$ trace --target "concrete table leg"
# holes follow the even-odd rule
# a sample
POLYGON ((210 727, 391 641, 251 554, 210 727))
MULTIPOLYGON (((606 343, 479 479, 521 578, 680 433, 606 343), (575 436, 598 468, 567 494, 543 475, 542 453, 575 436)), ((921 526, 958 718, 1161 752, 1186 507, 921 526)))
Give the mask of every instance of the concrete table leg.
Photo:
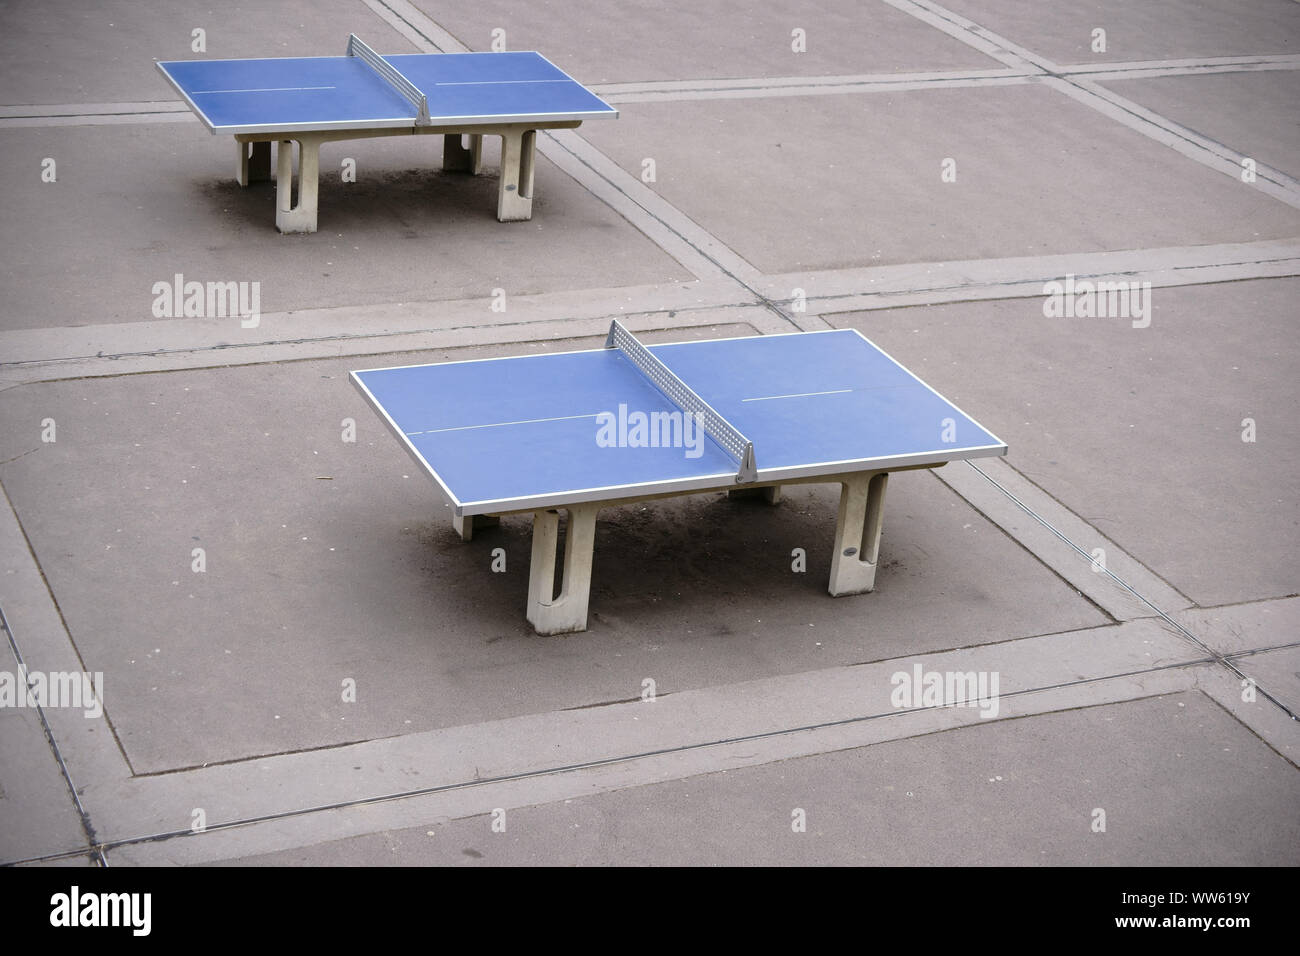
POLYGON ((569 508, 561 589, 558 597, 554 595, 554 576, 559 524, 558 510, 535 511, 534 518, 527 618, 540 636, 582 631, 586 629, 594 545, 594 535, 598 505, 574 505, 569 508))
POLYGON ((247 143, 237 141, 239 160, 237 179, 239 185, 246 186, 254 182, 264 182, 271 180, 271 145, 269 141, 262 141, 247 143))
POLYGON ((481 515, 473 515, 475 516, 453 517, 452 521, 453 527, 461 537, 463 541, 468 542, 472 540, 474 530, 497 526, 501 523, 499 516, 481 515))
POLYGON ((767 504, 778 505, 782 499, 782 487, 777 485, 758 488, 747 488, 731 489, 726 493, 730 499, 740 499, 761 496, 767 504))
POLYGON ((869 592, 874 588, 882 524, 883 505, 888 473, 857 475, 843 482, 828 592, 834 597, 869 592))
POLYGON ((445 134, 444 139, 443 162, 444 171, 465 172, 475 176, 481 171, 482 141, 482 134, 468 134, 469 147, 464 146, 462 134, 445 134))
POLYGON ((498 204, 498 221, 523 221, 531 219, 536 130, 512 130, 501 134, 501 163, 498 204))
POLYGON ((280 141, 277 145, 277 200, 276 221, 277 229, 282 233, 314 233, 317 228, 319 163, 320 141, 312 138, 297 139, 299 159, 298 163, 297 204, 293 204, 293 140, 280 141))

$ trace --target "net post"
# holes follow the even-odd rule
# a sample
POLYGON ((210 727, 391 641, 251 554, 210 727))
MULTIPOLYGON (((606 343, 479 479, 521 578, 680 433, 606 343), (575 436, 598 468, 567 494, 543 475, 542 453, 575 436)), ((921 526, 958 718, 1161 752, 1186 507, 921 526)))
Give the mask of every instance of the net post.
POLYGON ((744 452, 741 458, 739 471, 736 477, 736 483, 749 483, 755 481, 757 477, 757 472, 753 446, 753 442, 746 442, 744 452))

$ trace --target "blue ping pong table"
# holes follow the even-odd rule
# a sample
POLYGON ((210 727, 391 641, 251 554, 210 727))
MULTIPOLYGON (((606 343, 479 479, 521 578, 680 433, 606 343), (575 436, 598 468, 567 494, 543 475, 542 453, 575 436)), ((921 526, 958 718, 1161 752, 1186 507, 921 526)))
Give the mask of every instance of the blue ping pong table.
POLYGON ((470 541, 476 517, 532 513, 533 531, 527 618, 541 635, 586 629, 596 516, 600 508, 648 499, 719 490, 761 490, 771 503, 779 502, 782 484, 840 483, 842 487, 828 591, 836 596, 872 591, 875 585, 885 488, 890 472, 938 466, 953 461, 1006 454, 1007 446, 855 330, 835 330, 645 346, 615 320, 604 349, 355 371, 351 379, 419 465, 441 486, 454 508, 454 527, 470 541), (560 508, 568 512, 561 593, 554 592, 560 508))
POLYGON ((397 135, 443 134, 443 169, 477 174, 480 170, 483 135, 500 136, 502 145, 497 217, 501 221, 529 220, 532 213, 535 141, 538 129, 575 128, 588 119, 617 117, 618 112, 536 52, 380 55, 352 34, 345 57, 159 61, 158 68, 212 133, 234 134, 238 149, 238 183, 270 180, 270 143, 276 142, 277 228, 282 232, 316 232, 320 144, 329 141, 397 135), (298 194, 293 202, 293 145, 298 143, 298 194))

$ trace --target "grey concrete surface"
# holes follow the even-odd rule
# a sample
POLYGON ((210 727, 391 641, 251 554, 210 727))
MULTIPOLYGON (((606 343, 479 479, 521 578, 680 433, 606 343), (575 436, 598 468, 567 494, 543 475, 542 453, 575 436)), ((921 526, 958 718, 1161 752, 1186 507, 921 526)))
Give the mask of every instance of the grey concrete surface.
POLYGON ((105 717, 53 706, 0 711, 0 864, 269 864, 1296 864, 1300 689, 1296 676, 1297 371, 1292 331, 1300 270, 1300 192, 1294 181, 1297 6, 1289 2, 910 0, 767 5, 486 4, 451 8, 399 0, 291 1, 253 6, 127 3, 6 6, 0 64, 0 481, 0 598, 11 646, 36 670, 104 672, 105 717), (652 342, 857 326, 1011 444, 1006 460, 897 475, 890 484, 877 592, 835 600, 824 593, 836 499, 828 486, 792 488, 779 508, 703 495, 608 510, 598 530, 590 630, 567 638, 538 639, 524 621, 529 522, 513 517, 464 545, 450 529, 450 510, 346 381, 348 369, 598 346, 613 316, 652 342), (234 187, 234 147, 182 113, 152 61, 187 56, 192 28, 207 29, 207 57, 337 53, 351 31, 383 51, 485 49, 499 25, 510 49, 534 47, 621 103, 620 120, 542 139, 534 220, 496 223, 493 143, 480 180, 442 174, 437 140, 396 138, 327 147, 319 234, 287 238, 274 232, 271 186, 234 187), (1150 328, 1119 319, 1046 319, 1043 284, 1069 274, 1153 282, 1150 328), (261 281, 263 325, 152 316, 152 285, 180 272, 188 279, 261 281), (914 669, 999 676, 998 714, 892 700, 893 675, 914 669), (1237 161, 1257 152, 1268 181, 1241 183, 1237 161), (344 156, 358 160, 358 183, 337 181, 344 156), (485 813, 506 809, 508 832, 494 836, 485 813), (1095 26, 1108 30, 1105 54, 1087 50, 1095 26), (808 833, 790 832, 792 808, 808 811, 808 833), (793 28, 807 30, 808 53, 790 51, 793 28), (492 549, 505 549, 507 573, 490 572, 492 549), (1094 808, 1107 811, 1107 833, 1090 832, 1094 808), (488 309, 493 288, 507 291, 507 311, 488 309), (40 181, 44 158, 57 160, 57 182, 40 181), (791 571, 793 549, 807 549, 807 572, 791 571), (212 827, 190 832, 196 807, 212 827))
POLYGON ((1180 618, 1186 626, 1217 653, 1229 655, 1254 653, 1264 648, 1289 646, 1295 642, 1295 636, 1300 633, 1300 598, 1290 597, 1279 600, 1190 609, 1181 614, 1180 618))
POLYGON ((283 841, 323 827, 336 837, 405 826, 441 816, 451 819, 482 813, 487 806, 517 806, 811 754, 874 744, 995 719, 1007 720, 1078 707, 1199 688, 1205 654, 1174 631, 1148 620, 817 670, 589 706, 442 728, 324 749, 249 759, 157 775, 103 774, 80 791, 101 809, 96 818, 98 838, 112 850, 129 850, 132 859, 195 862, 256 851, 258 845, 300 845, 283 841), (920 666, 924 669, 1000 673, 997 713, 975 708, 908 707, 893 700, 894 674, 920 666), (148 836, 188 829, 194 807, 205 808, 214 839, 150 849, 148 836))
MULTIPOLYGON (((1195 664, 1187 643, 1145 621, 869 664, 827 669, 640 700, 447 729, 319 752, 215 766, 180 774, 133 778, 116 785, 99 819, 113 858, 130 863, 190 864, 244 856, 279 848, 480 815, 495 807, 516 808, 926 735, 987 721, 980 710, 962 707, 898 709, 889 699, 898 667, 997 669, 1005 676, 998 718, 1008 720, 1195 689, 1217 694, 1224 668, 1195 664), (210 808, 212 826, 198 839, 142 840, 139 835, 172 831, 196 807, 210 808), (357 793, 385 795, 357 805, 357 793)), ((1242 720, 1257 729, 1261 713, 1243 704, 1242 720)), ((1214 698, 1232 714, 1234 703, 1214 698)))
MULTIPOLYGON (((354 359, 20 387, 6 393, 0 477, 91 669, 113 670, 118 688, 108 712, 136 771, 156 772, 262 753, 286 752, 465 722, 635 697, 648 674, 666 691, 970 643, 1101 624, 1107 619, 926 472, 898 475, 889 488, 878 591, 837 601, 825 594, 838 498, 834 486, 798 486, 777 509, 714 494, 609 509, 598 522, 590 632, 540 643, 523 620, 531 523, 515 517, 464 545, 451 529, 449 508, 345 380, 348 368, 375 367, 375 361, 354 359), (362 707, 344 705, 339 688, 346 677, 369 689, 362 707), (56 444, 40 444, 39 423, 51 417, 61 430, 56 444), (506 549, 507 574, 491 573, 492 550, 506 549), (357 422, 356 444, 340 440, 345 417, 357 422), (807 572, 790 571, 795 547, 807 553, 807 572), (206 572, 190 570, 195 547, 206 550, 206 572), (297 677, 286 682, 282 666, 292 659, 297 677), (111 472, 130 474, 128 482, 103 482, 111 472), (185 722, 157 719, 184 710, 185 722)), ((509 354, 513 348, 403 356, 400 363, 509 354)))
MULTIPOLYGON (((69 848, 89 845, 89 840, 51 748, 37 710, 29 707, 0 708, 0 860, 11 861, 39 856, 54 847, 69 848)), ((16 662, 6 653, 0 668, 9 675, 17 674, 16 662)))
POLYGON ((1232 0, 1145 0, 1141 4, 1120 0, 1091 0, 1087 4, 1066 0, 1037 0, 1033 4, 1012 0, 945 0, 944 7, 1061 65, 1102 61, 1129 61, 1300 52, 1300 12, 1291 0, 1253 0, 1247 4, 1232 0), (1093 29, 1106 30, 1106 51, 1093 52, 1093 29))
POLYGON ((513 295, 573 288, 601 288, 689 278, 684 269, 546 160, 538 162, 533 221, 501 224, 496 218, 496 147, 485 150, 485 175, 474 177, 441 172, 441 137, 403 137, 327 144, 322 150, 320 233, 303 236, 280 235, 275 228, 275 187, 272 182, 240 188, 233 178, 236 152, 231 138, 211 136, 197 121, 185 124, 10 130, 0 140, 0 161, 30 173, 31 189, 11 189, 8 215, 0 226, 0 268, 23 279, 0 306, 0 329, 52 327, 152 320, 156 282, 171 282, 178 272, 191 281, 259 282, 261 311, 481 297, 484 323, 504 318, 490 309, 493 288, 513 295), (41 183, 41 162, 47 156, 56 160, 57 182, 41 183), (357 182, 341 182, 342 159, 356 159, 357 182))
POLYGON ((1300 708, 1300 649, 1293 645, 1280 650, 1268 651, 1236 659, 1235 663, 1248 678, 1265 687, 1293 710, 1300 708))
POLYGON ((1300 71, 1287 70, 1245 74, 1225 74, 1191 77, 1156 77, 1141 81, 1105 82, 1106 87, 1197 132, 1233 147, 1243 154, 1295 177, 1300 175, 1300 125, 1296 124, 1294 104, 1300 100, 1300 71))
POLYGON ((812 6, 787 0, 755 5, 733 0, 703 4, 682 0, 646 5, 633 0, 523 3, 512 0, 492 0, 454 9, 417 0, 417 6, 471 50, 489 50, 495 28, 504 30, 507 49, 541 49, 556 63, 586 84, 728 77, 809 76, 996 67, 997 63, 884 4, 863 5, 852 0, 834 0, 812 6), (807 52, 793 52, 792 30, 804 30, 807 52))
POLYGON ((1300 439, 1293 423, 1300 419, 1300 401, 1292 385, 1300 371, 1296 351, 1285 344, 1300 283, 1285 279, 1153 290, 1151 327, 1136 329, 1124 318, 1045 318, 1041 297, 837 316, 834 323, 858 328, 963 408, 994 408, 1002 415, 984 423, 1012 447, 1011 463, 1197 602, 1208 605, 1286 596, 1300 592, 1300 569, 1292 557, 1300 513, 1300 439), (1243 421, 1256 420, 1255 442, 1243 442, 1243 421))
POLYGON ((602 865, 718 865, 965 866, 982 864, 1103 866, 1296 865, 1300 860, 1300 819, 1294 814, 1300 783, 1292 767, 1201 694, 1189 693, 1077 710, 996 726, 973 726, 918 738, 515 810, 494 817, 505 832, 494 832, 491 814, 227 862, 233 865, 602 865), (1093 813, 1104 810, 1106 832, 1092 832, 1093 813), (795 809, 805 811, 806 831, 791 829, 795 809), (1060 736, 1075 741, 1067 753, 1053 742, 1060 736), (957 793, 963 810, 950 812, 957 793))
POLYGON ((0 89, 5 104, 56 104, 170 100, 176 96, 154 65, 157 60, 291 56, 343 55, 349 32, 361 31, 369 44, 383 52, 415 52, 409 41, 353 0, 277 0, 267 3, 243 3, 218 9, 203 0, 182 0, 161 5, 127 0, 97 0, 93 4, 70 0, 12 0, 5 5, 5 30, 0 40, 0 89), (205 30, 206 53, 192 51, 194 29, 205 30))
POLYGON ((765 273, 866 265, 1139 248, 1181 244, 1190 233, 1207 242, 1238 242, 1294 235, 1300 227, 1300 214, 1179 156, 1040 85, 976 89, 937 89, 908 93, 628 105, 619 124, 585 125, 580 134, 637 174, 646 156, 656 160, 656 191, 693 217, 765 273), (956 182, 940 181, 945 158, 956 161, 956 182))

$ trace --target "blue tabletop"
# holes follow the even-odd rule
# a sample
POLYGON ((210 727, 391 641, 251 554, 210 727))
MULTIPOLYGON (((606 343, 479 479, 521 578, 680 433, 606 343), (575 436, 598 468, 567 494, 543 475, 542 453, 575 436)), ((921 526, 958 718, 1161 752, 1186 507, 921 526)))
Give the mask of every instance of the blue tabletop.
MULTIPOLYGON (((159 68, 213 132, 235 133, 403 127, 415 124, 416 112, 413 105, 359 57, 334 57, 172 61, 159 62, 159 68)), ((555 122, 617 116, 616 111, 536 52, 390 55, 383 58, 426 96, 431 125, 464 125, 518 122, 555 122)))
MULTIPOLYGON (((708 436, 696 436, 675 405, 619 350, 600 350, 359 371, 351 377, 411 452, 446 491, 461 514, 475 514, 729 486, 737 474, 737 462, 708 436), (638 434, 636 412, 653 425, 638 434), (643 447, 647 434, 664 445, 643 447)), ((753 443, 759 482, 877 470, 1004 454, 1007 446, 853 329, 651 346, 650 351, 753 443)))

